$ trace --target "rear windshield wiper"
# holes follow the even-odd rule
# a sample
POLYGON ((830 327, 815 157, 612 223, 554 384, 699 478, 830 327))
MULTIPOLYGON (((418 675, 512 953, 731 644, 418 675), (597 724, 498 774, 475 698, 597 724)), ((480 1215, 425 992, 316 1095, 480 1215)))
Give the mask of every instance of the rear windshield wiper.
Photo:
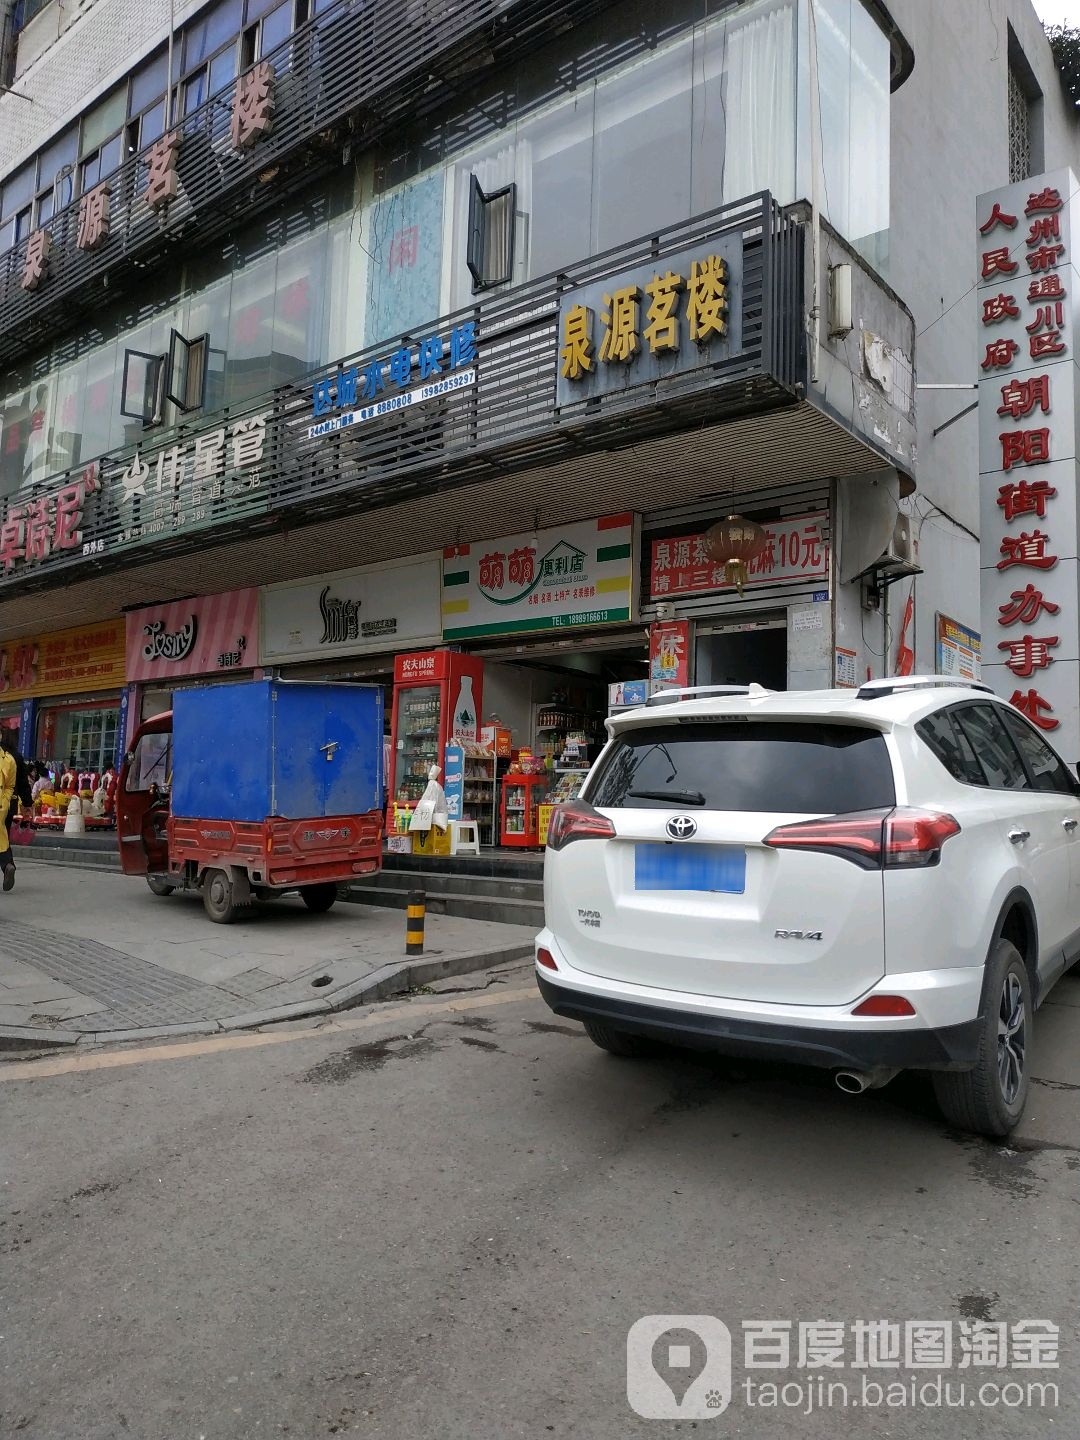
POLYGON ((635 798, 646 799, 692 806, 703 806, 707 803, 705 795, 697 791, 673 790, 668 791, 652 790, 631 790, 627 792, 628 798, 635 798))

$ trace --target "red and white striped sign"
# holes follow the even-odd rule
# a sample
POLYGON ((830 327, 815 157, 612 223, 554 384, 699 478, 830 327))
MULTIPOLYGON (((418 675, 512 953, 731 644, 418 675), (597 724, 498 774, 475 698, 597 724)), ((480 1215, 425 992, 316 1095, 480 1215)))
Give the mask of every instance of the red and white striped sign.
POLYGON ((131 612, 127 617, 126 648, 126 670, 128 682, 167 681, 184 676, 213 674, 250 669, 258 665, 258 591, 253 587, 220 594, 184 600, 131 612))

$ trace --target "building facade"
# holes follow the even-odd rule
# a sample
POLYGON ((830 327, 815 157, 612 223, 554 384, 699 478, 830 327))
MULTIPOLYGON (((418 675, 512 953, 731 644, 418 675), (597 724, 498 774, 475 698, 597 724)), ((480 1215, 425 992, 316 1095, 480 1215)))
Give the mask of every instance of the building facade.
MULTIPOLYGON (((11 706, 39 698, 40 637, 79 625, 126 624, 126 667, 112 704, 118 737, 178 685, 273 668, 390 683, 400 654, 449 647, 484 660, 482 712, 535 749, 555 730, 594 733, 612 684, 645 680, 851 686, 914 658, 933 669, 937 612, 978 628, 978 463, 969 420, 932 434, 964 394, 916 391, 916 332, 923 329, 919 379, 974 383, 974 343, 950 308, 970 283, 970 217, 975 193, 1007 180, 1022 80, 1028 100, 1027 165, 1070 162, 1077 134, 1028 0, 991 0, 1004 39, 977 74, 942 72, 970 43, 962 22, 930 21, 920 0, 670 0, 288 0, 169 5, 96 0, 77 8, 19 2, 4 19, 9 90, 0 99, 0 644, 24 682, 11 706), (737 584, 706 535, 730 514, 756 520, 766 536, 737 584), (1002 116, 974 127, 969 86, 1002 116)), ((981 47, 987 22, 965 1, 981 47)))

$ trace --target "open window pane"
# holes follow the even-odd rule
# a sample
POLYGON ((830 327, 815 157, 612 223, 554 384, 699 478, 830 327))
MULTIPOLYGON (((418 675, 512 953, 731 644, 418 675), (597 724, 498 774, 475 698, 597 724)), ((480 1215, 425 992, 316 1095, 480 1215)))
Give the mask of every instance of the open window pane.
POLYGON ((514 256, 516 184, 512 183, 489 195, 485 193, 474 174, 470 183, 469 227, 467 251, 467 265, 472 276, 474 291, 505 283, 512 278, 514 256))
POLYGON ((165 398, 185 413, 201 408, 205 398, 209 336, 205 334, 189 341, 176 330, 172 330, 166 374, 165 398))
POLYGON ((121 403, 121 414, 128 418, 139 420, 145 425, 150 425, 158 419, 159 405, 159 389, 164 357, 143 352, 125 350, 121 403))

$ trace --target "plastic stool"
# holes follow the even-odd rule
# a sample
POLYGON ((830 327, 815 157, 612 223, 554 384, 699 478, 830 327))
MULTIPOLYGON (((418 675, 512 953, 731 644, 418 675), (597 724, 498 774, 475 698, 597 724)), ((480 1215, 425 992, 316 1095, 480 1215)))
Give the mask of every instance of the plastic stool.
POLYGON ((455 820, 450 823, 451 837, 451 855, 464 854, 479 855, 480 853, 477 822, 469 820, 455 820))

